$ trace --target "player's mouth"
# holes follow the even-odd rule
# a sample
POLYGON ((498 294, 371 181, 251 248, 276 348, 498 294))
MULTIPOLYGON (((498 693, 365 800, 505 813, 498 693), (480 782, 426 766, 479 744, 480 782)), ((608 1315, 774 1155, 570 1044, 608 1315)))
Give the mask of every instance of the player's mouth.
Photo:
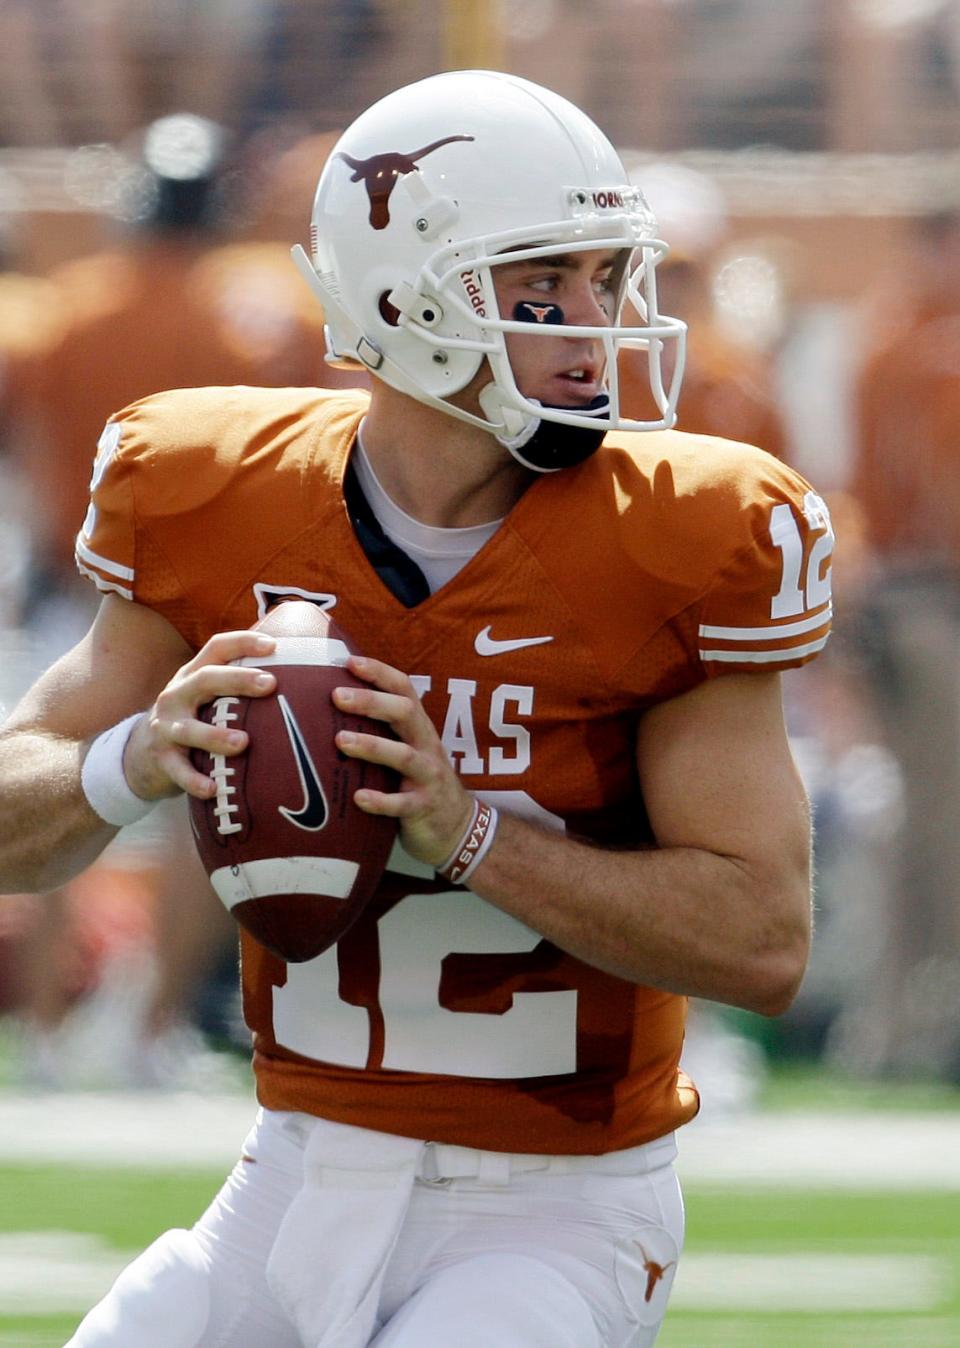
POLYGON ((586 363, 573 366, 556 373, 551 380, 554 390, 558 390, 562 396, 551 397, 551 401, 561 405, 566 402, 572 405, 585 404, 594 400, 602 390, 601 385, 601 367, 586 363))

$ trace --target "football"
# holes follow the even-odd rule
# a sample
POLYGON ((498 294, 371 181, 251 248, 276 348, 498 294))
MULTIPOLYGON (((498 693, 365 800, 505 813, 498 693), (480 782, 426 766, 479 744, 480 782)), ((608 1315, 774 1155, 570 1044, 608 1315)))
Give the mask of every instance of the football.
POLYGON ((386 866, 398 827, 396 819, 366 814, 354 803, 354 791, 364 786, 392 792, 397 778, 388 769, 342 755, 333 739, 340 728, 389 735, 384 724, 339 711, 330 696, 336 686, 365 686, 345 668, 352 646, 328 613, 308 601, 290 600, 272 609, 254 628, 277 638, 276 652, 266 658, 250 657, 238 662, 270 670, 277 679, 274 693, 261 697, 222 696, 200 710, 201 719, 246 730, 250 738, 245 752, 231 757, 192 750, 193 764, 217 783, 216 796, 205 800, 189 797, 191 823, 198 850, 215 892, 237 921, 262 944, 287 962, 302 962, 320 955, 346 932, 367 905, 386 866))

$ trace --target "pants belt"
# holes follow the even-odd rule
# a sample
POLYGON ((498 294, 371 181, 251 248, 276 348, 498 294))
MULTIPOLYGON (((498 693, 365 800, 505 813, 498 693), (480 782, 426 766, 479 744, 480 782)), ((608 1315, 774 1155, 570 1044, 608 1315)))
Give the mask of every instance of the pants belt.
POLYGON ((647 1173, 673 1161, 676 1155, 676 1146, 673 1133, 637 1147, 598 1155, 572 1155, 556 1156, 504 1153, 473 1149, 450 1144, 427 1142, 424 1148, 416 1178, 428 1183, 436 1183, 459 1178, 468 1178, 495 1185, 506 1185, 512 1175, 533 1172, 561 1174, 577 1173, 634 1175, 647 1173))

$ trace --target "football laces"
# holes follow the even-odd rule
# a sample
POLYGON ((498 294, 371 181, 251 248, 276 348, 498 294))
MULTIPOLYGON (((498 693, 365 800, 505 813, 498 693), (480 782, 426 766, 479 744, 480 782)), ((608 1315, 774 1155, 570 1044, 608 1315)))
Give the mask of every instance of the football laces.
MULTIPOLYGON (((233 834, 242 831, 242 823, 233 817, 239 810, 239 804, 231 798, 237 793, 234 782, 235 770, 223 754, 213 754, 210 775, 216 787, 214 815, 217 820, 217 832, 221 835, 233 834)), ((240 699, 230 696, 222 696, 215 700, 211 724, 219 729, 225 727, 238 720, 234 709, 240 699)))

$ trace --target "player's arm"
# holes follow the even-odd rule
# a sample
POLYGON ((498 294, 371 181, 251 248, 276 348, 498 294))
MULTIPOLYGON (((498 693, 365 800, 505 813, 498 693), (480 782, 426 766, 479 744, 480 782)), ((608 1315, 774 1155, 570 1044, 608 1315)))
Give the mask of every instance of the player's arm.
MULTIPOLYGON (((784 727, 778 675, 756 674, 720 678, 648 712, 638 728, 637 760, 649 815, 659 847, 644 851, 607 850, 551 833, 516 817, 503 815, 492 845, 470 876, 470 888, 577 957, 628 980, 777 1015, 794 997, 805 969, 810 937, 810 826, 806 798, 792 759, 784 727)), ((376 662, 363 662, 357 671, 374 680, 381 692, 360 693, 358 709, 389 720, 401 742, 366 737, 343 748, 388 762, 405 775, 404 790, 392 796, 368 795, 360 802, 367 808, 400 816, 406 848, 431 864, 438 864, 457 844, 472 808, 424 712, 403 689, 403 677, 376 662)))
POLYGON ((648 713, 638 731, 637 758, 644 795, 658 848, 640 853, 611 852, 559 840, 508 817, 471 883, 475 891, 588 962, 635 981, 776 1015, 793 1000, 806 967, 810 936, 810 822, 806 798, 785 735, 778 675, 744 675, 715 680, 648 713))
POLYGON ((212 793, 213 783, 192 768, 188 757, 191 745, 230 755, 242 751, 247 740, 243 732, 219 730, 195 719, 198 706, 223 693, 263 694, 273 687, 273 678, 254 669, 226 667, 230 660, 271 650, 273 641, 249 632, 218 634, 195 655, 166 619, 146 607, 107 595, 87 635, 40 678, 0 728, 0 893, 49 890, 88 865, 118 831, 94 813, 81 786, 81 767, 91 741, 102 732, 135 712, 145 712, 128 739, 122 763, 127 783, 145 801, 187 790, 202 797, 212 793))

